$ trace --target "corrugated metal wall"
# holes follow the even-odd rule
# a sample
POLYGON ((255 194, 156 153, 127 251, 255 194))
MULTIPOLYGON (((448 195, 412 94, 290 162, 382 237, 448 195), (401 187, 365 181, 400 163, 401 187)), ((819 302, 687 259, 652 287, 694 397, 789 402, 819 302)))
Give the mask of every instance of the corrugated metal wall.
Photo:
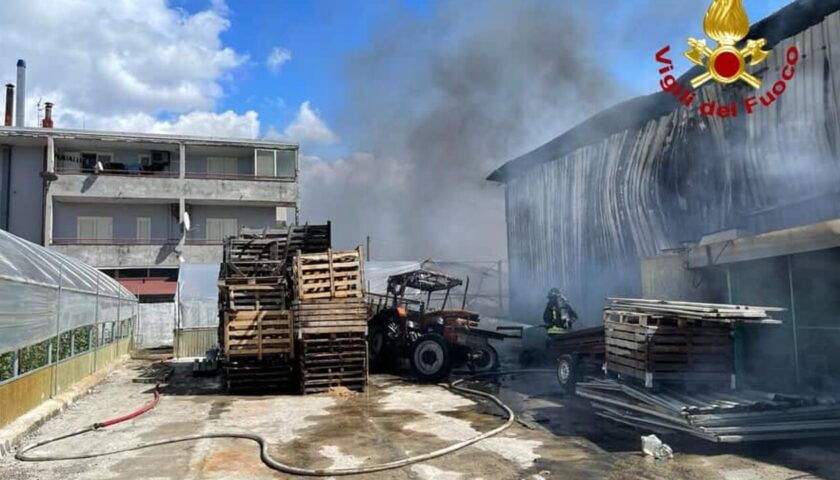
POLYGON ((563 290, 587 323, 597 323, 604 296, 640 294, 639 260, 712 232, 741 226, 757 233, 840 217, 838 152, 840 75, 833 71, 840 68, 840 14, 835 13, 822 23, 778 44, 773 50, 765 69, 754 72, 766 81, 759 93, 768 91, 781 74, 787 48, 795 43, 802 52, 796 75, 778 101, 770 108, 759 107, 753 115, 745 115, 742 100, 756 93, 751 87, 710 84, 700 90, 700 100, 727 104, 737 101, 741 107, 737 119, 700 116, 697 108, 679 108, 639 128, 616 133, 599 142, 523 172, 507 181, 506 197, 513 314, 524 320, 538 321, 546 291, 555 285, 563 290))

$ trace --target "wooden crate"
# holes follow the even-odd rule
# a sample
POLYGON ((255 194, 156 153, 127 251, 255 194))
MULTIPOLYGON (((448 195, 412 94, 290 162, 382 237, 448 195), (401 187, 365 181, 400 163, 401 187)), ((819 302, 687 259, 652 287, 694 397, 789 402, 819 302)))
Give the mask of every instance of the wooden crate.
POLYGON ((222 346, 227 359, 250 357, 260 360, 271 357, 295 358, 292 313, 287 310, 263 310, 261 311, 251 311, 225 312, 224 317, 222 346))
POLYGON ((338 251, 328 250, 322 253, 305 254, 301 253, 297 254, 294 262, 295 296, 299 300, 342 298, 363 298, 363 274, 361 250, 358 248, 352 251, 338 251))
POLYGON ((303 333, 299 341, 300 357, 300 381, 302 393, 309 394, 327 391, 331 387, 341 386, 356 391, 364 391, 368 376, 367 353, 367 345, 365 336, 361 333, 303 333))
POLYGON ((224 370, 227 391, 233 393, 263 393, 271 391, 291 391, 297 388, 298 383, 294 365, 285 359, 273 359, 259 360, 251 358, 243 358, 226 362, 224 370))
POLYGON ((287 308, 288 296, 288 288, 283 277, 252 277, 250 278, 226 278, 219 281, 219 288, 223 297, 222 302, 226 310, 236 311, 283 310, 287 308))
POLYGON ((608 371, 641 380, 649 389, 663 383, 697 384, 723 386, 731 386, 734 377, 733 344, 730 326, 693 320, 686 322, 640 315, 630 315, 625 312, 605 312, 606 367, 608 371))
POLYGON ((368 311, 367 306, 362 298, 336 298, 332 299, 297 300, 292 303, 292 308, 296 330, 298 334, 311 333, 366 333, 368 311))

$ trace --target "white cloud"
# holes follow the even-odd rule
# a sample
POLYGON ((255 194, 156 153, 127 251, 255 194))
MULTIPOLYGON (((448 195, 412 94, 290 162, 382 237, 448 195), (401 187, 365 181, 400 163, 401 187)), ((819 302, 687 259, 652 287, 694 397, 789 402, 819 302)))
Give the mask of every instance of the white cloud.
POLYGON ((278 73, 281 67, 286 63, 292 59, 292 54, 288 49, 280 47, 274 47, 266 59, 266 65, 271 72, 278 73))
POLYGON ((239 116, 231 112, 211 113, 224 93, 224 85, 234 70, 245 63, 247 57, 222 44, 220 36, 230 25, 226 3, 214 0, 206 10, 190 14, 180 9, 170 8, 166 0, 127 0, 116 2, 108 0, 4 0, 0 5, 0 80, 13 82, 16 58, 25 58, 28 64, 27 81, 28 98, 27 125, 37 125, 34 105, 38 99, 55 102, 56 127, 116 128, 121 125, 137 130, 143 128, 187 128, 193 131, 209 131, 208 127, 200 126, 197 119, 212 119, 207 125, 218 127, 223 132, 245 133, 258 121, 252 111, 239 116), (171 122, 154 120, 162 114, 182 115, 171 122))
POLYGON ((181 115, 173 120, 158 120, 148 114, 140 114, 120 117, 113 119, 112 127, 104 125, 96 129, 171 134, 181 134, 203 136, 215 136, 252 139, 258 136, 260 124, 256 111, 249 111, 241 115, 231 111, 219 113, 197 111, 181 115))
POLYGON ((269 128, 265 136, 270 139, 280 139, 297 142, 304 144, 312 144, 316 143, 327 144, 331 144, 339 141, 337 136, 320 117, 317 111, 312 109, 309 101, 305 101, 301 105, 295 118, 285 129, 282 133, 272 127, 269 128))

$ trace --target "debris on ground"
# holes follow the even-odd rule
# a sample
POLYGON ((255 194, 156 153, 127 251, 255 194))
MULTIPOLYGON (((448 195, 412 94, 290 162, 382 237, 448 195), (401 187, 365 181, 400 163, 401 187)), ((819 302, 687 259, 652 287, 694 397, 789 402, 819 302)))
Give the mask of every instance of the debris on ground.
POLYGON ((662 442, 654 433, 650 435, 641 437, 642 449, 645 454, 658 460, 673 459, 673 451, 670 446, 662 442))
POLYGON ((172 366, 167 363, 161 362, 156 362, 142 370, 142 371, 138 376, 132 379, 132 383, 157 384, 166 383, 173 370, 172 366))
POLYGON ((333 386, 328 389, 327 394, 331 396, 344 399, 351 398, 357 395, 357 392, 353 391, 348 388, 344 386, 333 386))

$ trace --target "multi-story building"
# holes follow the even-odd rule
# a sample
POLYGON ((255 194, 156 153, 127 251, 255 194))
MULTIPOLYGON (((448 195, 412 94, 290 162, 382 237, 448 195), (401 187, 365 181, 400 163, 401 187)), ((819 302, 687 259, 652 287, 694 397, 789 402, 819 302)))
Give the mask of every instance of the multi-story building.
POLYGON ((281 142, 180 136, 98 132, 44 128, 0 127, 0 228, 79 259, 117 277, 144 300, 171 300, 180 262, 208 264, 221 262, 223 239, 243 227, 264 228, 295 221, 298 213, 297 145, 281 142))

